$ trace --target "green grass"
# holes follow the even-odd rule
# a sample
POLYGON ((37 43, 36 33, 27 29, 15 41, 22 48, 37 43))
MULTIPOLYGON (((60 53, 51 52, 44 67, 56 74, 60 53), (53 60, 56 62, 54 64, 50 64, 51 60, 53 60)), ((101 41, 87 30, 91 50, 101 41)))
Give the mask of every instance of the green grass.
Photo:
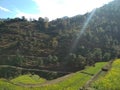
POLYGON ((28 74, 30 75, 23 75, 18 77, 11 80, 11 82, 17 83, 30 84, 39 84, 45 82, 46 80, 42 78, 37 75, 32 75, 28 74))
POLYGON ((98 62, 100 63, 96 63, 95 66, 96 67, 88 67, 84 70, 82 71, 92 74, 94 74, 100 71, 101 69, 101 67, 105 66, 106 62, 98 62))
POLYGON ((94 90, 120 90, 120 59, 118 59, 114 61, 112 65, 112 69, 103 77, 101 77, 96 81, 92 84, 92 87, 96 89, 94 90))
MULTIPOLYGON (((79 71, 75 73, 70 75, 66 78, 65 77, 62 81, 50 84, 44 86, 29 88, 22 87, 13 85, 8 83, 3 80, 0 80, 0 90, 77 90, 81 87, 90 79, 91 79, 92 76, 88 75, 89 74, 84 74, 79 71), (6 89, 3 88, 8 88, 6 89)), ((99 62, 101 63, 96 63, 95 67, 89 67, 84 70, 81 71, 83 71, 94 74, 96 74, 101 68, 102 67, 107 63, 105 62, 99 62)), ((27 84, 29 80, 28 80, 28 76, 23 75, 25 76, 21 77, 23 76, 21 76, 17 78, 12 80, 13 82, 17 82, 20 81, 25 83, 26 82, 27 84), (24 79, 26 79, 26 77, 27 77, 27 80, 24 81, 24 79)))

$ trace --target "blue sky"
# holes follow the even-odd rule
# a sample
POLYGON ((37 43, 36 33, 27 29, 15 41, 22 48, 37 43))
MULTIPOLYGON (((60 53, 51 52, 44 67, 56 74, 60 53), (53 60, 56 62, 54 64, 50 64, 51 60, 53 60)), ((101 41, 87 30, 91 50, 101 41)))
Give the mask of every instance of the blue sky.
POLYGON ((37 19, 39 17, 48 17, 50 20, 66 16, 70 16, 68 17, 74 16, 80 14, 86 14, 84 13, 89 12, 95 8, 97 8, 103 6, 103 5, 108 3, 109 2, 114 0, 0 0, 0 18, 9 18, 7 17, 11 18, 24 16, 29 19, 29 18, 33 18, 37 19))

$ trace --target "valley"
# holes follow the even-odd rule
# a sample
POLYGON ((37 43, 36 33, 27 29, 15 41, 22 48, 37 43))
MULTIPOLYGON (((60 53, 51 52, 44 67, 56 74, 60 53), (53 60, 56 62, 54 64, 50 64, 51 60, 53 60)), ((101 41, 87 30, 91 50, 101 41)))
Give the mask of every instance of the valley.
MULTIPOLYGON (((82 15, 80 14, 70 17, 66 16, 62 18, 58 18, 51 20, 47 17, 44 18, 40 15, 38 19, 29 19, 24 16, 20 17, 8 18, 0 18, 0 90, 120 90, 120 79, 119 75, 120 71, 120 16, 120 0, 113 0, 107 4, 105 4, 99 8, 93 9, 93 10, 82 15)), ((2 10, 6 11, 0 5, 0 11, 2 10)))

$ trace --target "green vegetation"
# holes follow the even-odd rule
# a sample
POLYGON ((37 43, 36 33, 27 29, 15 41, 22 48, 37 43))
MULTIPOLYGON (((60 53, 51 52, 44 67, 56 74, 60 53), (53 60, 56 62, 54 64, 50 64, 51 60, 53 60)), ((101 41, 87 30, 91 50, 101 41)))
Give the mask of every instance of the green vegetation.
MULTIPOLYGON (((0 65, 7 65, 15 67, 26 68, 25 70, 22 69, 5 67, 5 68, 0 67, 0 78, 4 78, 9 79, 20 76, 10 81, 15 83, 34 84, 42 84, 38 87, 22 87, 8 83, 6 80, 2 79, 0 81, 0 90, 24 90, 28 89, 35 90, 77 90, 87 82, 92 76, 92 75, 96 74, 105 63, 106 62, 112 59, 120 57, 120 0, 115 0, 107 4, 100 8, 96 9, 90 21, 86 27, 83 27, 88 20, 92 13, 92 12, 87 13, 83 15, 78 15, 73 17, 59 18, 55 20, 49 21, 48 18, 45 19, 41 17, 37 20, 32 20, 28 21, 24 16, 22 18, 6 19, 0 19, 0 65), (70 72, 74 72, 77 71, 81 71, 70 75, 69 77, 59 82, 49 84, 44 86, 43 84, 48 82, 41 78, 43 76, 50 80, 51 79, 56 78, 70 72), (27 75, 19 76, 19 75, 28 73, 32 73, 37 74, 42 76, 40 77, 35 75, 31 76, 27 75), (92 66, 94 67, 89 67, 85 69, 86 66, 92 66), (53 72, 45 72, 43 71, 55 71, 53 72), (41 72, 35 69, 43 70, 41 72), (95 64, 97 62, 104 62, 100 63, 95 64), (86 29, 84 31, 80 31, 84 29, 82 28, 86 29), (32 68, 35 70, 28 70, 32 68)), ((118 89, 119 87, 118 81, 119 79, 118 71, 119 73, 119 65, 118 67, 119 59, 113 65, 113 67, 106 77, 99 81, 95 83, 94 87, 97 89, 101 88, 104 89, 108 88, 109 89, 113 88, 118 89), (113 87, 105 87, 110 85, 113 87), (103 84, 103 88, 101 87, 103 84)))
MULTIPOLYGON (((44 87, 44 83, 42 87, 42 84, 39 85, 39 87, 35 87, 31 88, 28 87, 24 88, 20 86, 16 86, 8 83, 3 80, 0 80, 0 89, 8 88, 6 89, 9 90, 17 90, 19 87, 19 90, 21 89, 23 90, 27 90, 25 89, 30 90, 77 90, 85 84, 92 76, 88 74, 82 73, 83 71, 89 73, 95 74, 107 63, 105 62, 98 62, 100 63, 96 63, 95 66, 96 67, 88 67, 84 70, 71 74, 67 77, 63 79, 62 80, 57 82, 57 81, 55 82, 54 80, 47 83, 47 81, 44 87)), ((37 82, 32 79, 33 78, 28 75, 24 75, 22 76, 18 76, 20 77, 10 80, 15 83, 21 82, 24 83, 30 83, 30 82, 34 84, 37 83, 38 83, 39 79, 37 82)), ((33 74, 33 77, 35 77, 34 79, 36 79, 39 77, 35 75, 35 76, 33 74)), ((42 79, 42 82, 40 79, 41 84, 43 82, 46 80, 42 79)))
POLYGON ((37 75, 33 75, 29 74, 31 75, 23 75, 18 77, 11 80, 11 82, 16 83, 30 84, 39 84, 45 82, 46 80, 42 78, 37 75))
POLYGON ((58 69, 55 67, 60 67, 59 70, 61 69, 61 71, 67 69, 71 70, 75 68, 84 69, 86 65, 94 65, 95 62, 102 61, 109 61, 109 60, 120 56, 120 52, 119 48, 120 44, 120 24, 120 19, 119 21, 120 15, 120 4, 119 6, 120 0, 114 0, 114 1, 100 8, 96 9, 95 13, 94 14, 82 35, 80 33, 82 29, 84 24, 87 20, 91 14, 91 12, 84 15, 79 15, 72 17, 63 18, 59 18, 55 20, 49 21, 50 20, 45 18, 39 17, 39 20, 35 20, 27 21, 24 16, 24 18, 4 19, 0 19, 0 64, 3 65, 12 65, 26 67, 35 67, 37 68, 42 67, 43 69, 47 67, 54 69, 58 69), (74 44, 78 38, 78 41, 74 47, 74 44), (80 37, 79 39, 79 35, 81 35, 80 37))
POLYGON ((93 83, 92 87, 96 89, 94 90, 120 90, 120 59, 118 59, 113 62, 111 70, 103 77, 101 77, 96 81, 93 83))
POLYGON ((0 82, 0 90, 25 90, 25 89, 19 86, 14 85, 7 82, 4 81, 6 80, 1 79, 0 82))
POLYGON ((106 63, 107 62, 99 62, 101 63, 97 63, 92 67, 87 67, 89 68, 85 67, 88 68, 82 71, 92 74, 96 74, 94 73, 99 72, 101 69, 100 68, 104 66, 106 63), (99 70, 99 71, 98 71, 98 70, 99 70))

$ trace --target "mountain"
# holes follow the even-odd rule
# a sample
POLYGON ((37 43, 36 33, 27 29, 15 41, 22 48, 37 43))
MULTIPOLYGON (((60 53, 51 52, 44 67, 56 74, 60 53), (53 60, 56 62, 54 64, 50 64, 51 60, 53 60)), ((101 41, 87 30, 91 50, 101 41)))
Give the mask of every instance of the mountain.
POLYGON ((27 21, 24 16, 22 18, 6 19, 5 20, 1 19, 0 20, 0 64, 3 65, 11 65, 16 66, 37 68, 54 70, 71 71, 83 69, 86 65, 94 65, 95 62, 105 61, 109 61, 111 59, 118 57, 120 57, 120 21, 120 4, 120 0, 114 0, 114 1, 107 4, 100 8, 98 8, 91 12, 84 15, 78 15, 70 18, 68 17, 59 18, 55 20, 51 21, 49 21, 47 17, 45 19, 41 17, 37 20, 35 20, 27 21), (82 31, 84 28, 84 32, 82 31))

